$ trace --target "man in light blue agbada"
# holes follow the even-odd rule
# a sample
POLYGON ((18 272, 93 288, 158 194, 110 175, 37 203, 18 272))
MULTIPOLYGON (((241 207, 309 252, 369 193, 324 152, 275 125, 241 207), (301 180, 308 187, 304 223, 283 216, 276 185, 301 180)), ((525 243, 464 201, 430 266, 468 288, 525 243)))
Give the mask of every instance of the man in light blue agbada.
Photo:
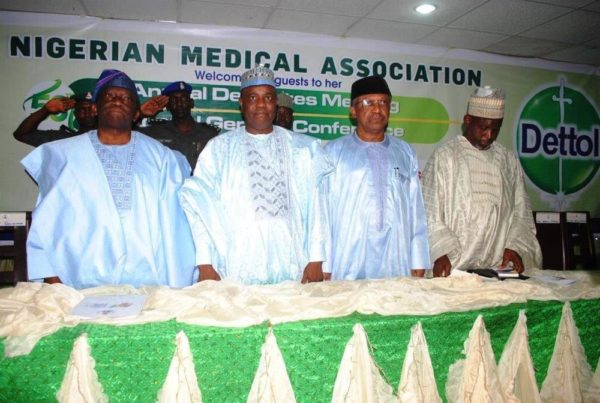
POLYGON ((258 66, 242 74, 240 106, 245 123, 244 127, 222 134, 210 140, 200 155, 192 177, 186 181, 180 192, 180 199, 191 226, 196 247, 196 263, 199 269, 198 281, 228 279, 247 284, 277 283, 287 280, 307 282, 323 281, 322 262, 326 257, 327 226, 323 198, 319 191, 321 179, 333 169, 325 158, 319 140, 272 125, 278 104, 273 72, 266 67, 258 66))
POLYGON ((325 186, 328 197, 329 217, 331 228, 331 251, 329 260, 324 264, 324 272, 334 280, 346 280, 408 276, 422 276, 430 266, 426 219, 418 175, 417 159, 414 151, 406 142, 385 134, 390 112, 391 93, 384 79, 377 76, 370 76, 357 81, 352 84, 350 115, 356 122, 356 132, 326 144, 327 154, 336 167, 333 174, 329 176, 325 186))
POLYGON ((27 242, 29 279, 42 279, 50 283, 61 282, 76 288, 83 288, 101 285, 130 284, 134 286, 154 285, 186 286, 192 284, 194 248, 190 230, 177 199, 177 192, 190 168, 184 157, 176 154, 156 141, 130 129, 138 114, 139 101, 134 83, 128 76, 118 70, 104 70, 98 81, 93 98, 95 111, 98 116, 98 129, 71 138, 44 144, 36 149, 22 160, 22 164, 39 186, 39 196, 27 242))

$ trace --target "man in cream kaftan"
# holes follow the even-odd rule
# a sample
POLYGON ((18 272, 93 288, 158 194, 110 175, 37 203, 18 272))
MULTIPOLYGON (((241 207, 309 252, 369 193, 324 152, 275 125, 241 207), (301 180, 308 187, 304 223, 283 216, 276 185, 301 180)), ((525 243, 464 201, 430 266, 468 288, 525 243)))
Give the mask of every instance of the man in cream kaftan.
POLYGON ((519 273, 526 267, 539 267, 541 260, 540 248, 535 235, 535 228, 521 168, 514 154, 495 141, 501 125, 504 111, 504 98, 488 86, 478 90, 470 99, 468 112, 465 118, 465 134, 457 137, 438 148, 431 157, 423 174, 423 191, 427 214, 431 253, 431 257, 434 262, 434 275, 448 275, 451 269, 490 268, 512 265, 519 273))
POLYGON ((424 195, 429 219, 431 255, 433 260, 448 254, 454 269, 498 267, 502 262, 502 257, 505 248, 516 251, 522 257, 525 267, 539 267, 540 250, 535 235, 535 229, 519 163, 514 155, 500 144, 494 142, 488 150, 479 150, 472 146, 464 136, 459 136, 440 147, 431 158, 424 172, 424 195))

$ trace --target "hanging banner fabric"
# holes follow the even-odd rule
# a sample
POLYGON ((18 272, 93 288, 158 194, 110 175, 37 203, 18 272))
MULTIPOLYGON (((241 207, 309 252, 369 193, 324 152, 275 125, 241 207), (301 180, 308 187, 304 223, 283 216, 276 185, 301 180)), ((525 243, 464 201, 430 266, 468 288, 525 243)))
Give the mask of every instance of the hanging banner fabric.
MULTIPOLYGON (((168 23, 124 21, 44 14, 0 12, 0 50, 3 55, 3 73, 0 79, 6 95, 1 99, 0 176, 0 210, 29 210, 34 207, 37 189, 18 163, 32 148, 15 140, 11 135, 23 119, 40 108, 52 97, 76 94, 93 89, 94 82, 104 68, 122 69, 135 80, 142 101, 158 94, 170 82, 181 80, 193 85, 194 116, 199 121, 211 123, 227 131, 243 124, 238 106, 240 74, 260 62, 274 70, 279 88, 294 98, 295 131, 328 140, 352 133, 353 127, 349 117, 350 86, 356 79, 370 75, 385 76, 393 94, 388 134, 404 139, 416 150, 422 170, 436 146, 460 134, 469 95, 479 86, 488 85, 505 89, 507 95, 506 112, 498 142, 513 150, 518 155, 525 173, 528 190, 534 210, 587 210, 594 217, 600 216, 600 182, 598 171, 600 164, 600 76, 594 67, 530 59, 512 58, 478 52, 267 30, 168 23)), ((73 111, 51 116, 40 125, 40 129, 76 128, 73 111)), ((157 116, 169 120, 168 111, 157 116)))

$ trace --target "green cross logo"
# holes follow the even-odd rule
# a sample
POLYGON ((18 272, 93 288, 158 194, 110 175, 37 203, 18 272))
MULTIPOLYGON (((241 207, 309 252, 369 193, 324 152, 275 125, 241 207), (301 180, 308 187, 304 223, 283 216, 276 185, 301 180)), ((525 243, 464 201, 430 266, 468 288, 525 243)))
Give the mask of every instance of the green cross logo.
POLYGON ((545 193, 542 198, 558 210, 565 210, 574 198, 573 194, 583 189, 592 181, 600 166, 600 121, 597 109, 584 93, 567 85, 562 77, 557 85, 553 85, 543 89, 532 96, 524 105, 519 115, 517 134, 517 150, 524 172, 533 183, 545 193))

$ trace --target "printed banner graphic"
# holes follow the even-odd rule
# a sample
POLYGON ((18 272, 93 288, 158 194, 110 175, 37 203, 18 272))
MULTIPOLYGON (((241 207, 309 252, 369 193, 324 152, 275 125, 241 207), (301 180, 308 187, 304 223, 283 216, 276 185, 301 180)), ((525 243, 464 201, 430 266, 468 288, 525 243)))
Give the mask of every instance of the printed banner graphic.
MULTIPOLYGON (((5 73, 0 79, 8 96, 0 101, 4 116, 0 123, 5 134, 0 140, 3 155, 0 179, 3 187, 13 189, 0 195, 0 210, 31 209, 35 202, 36 187, 21 169, 19 161, 30 149, 10 136, 25 117, 41 108, 50 98, 90 92, 101 71, 106 68, 122 69, 135 80, 142 102, 158 94, 168 84, 182 79, 193 87, 194 118, 217 126, 226 131, 243 125, 238 105, 240 74, 260 62, 274 70, 279 91, 288 93, 294 100, 294 131, 327 140, 350 134, 355 130, 349 114, 351 84, 357 79, 375 74, 386 78, 393 95, 387 133, 407 141, 415 149, 422 169, 437 146, 460 134, 469 95, 479 86, 487 85, 504 89, 507 95, 507 109, 498 142, 511 149, 518 155, 527 179, 528 190, 534 210, 583 210, 600 217, 600 181, 598 173, 600 162, 599 118, 600 78, 592 67, 496 56, 489 54, 367 40, 350 40, 326 36, 274 31, 151 22, 136 22, 25 13, 2 12, 0 30, 5 73)), ((39 129, 76 128, 73 111, 50 116, 40 124, 39 129)), ((167 111, 158 114, 157 119, 171 119, 167 111)))

